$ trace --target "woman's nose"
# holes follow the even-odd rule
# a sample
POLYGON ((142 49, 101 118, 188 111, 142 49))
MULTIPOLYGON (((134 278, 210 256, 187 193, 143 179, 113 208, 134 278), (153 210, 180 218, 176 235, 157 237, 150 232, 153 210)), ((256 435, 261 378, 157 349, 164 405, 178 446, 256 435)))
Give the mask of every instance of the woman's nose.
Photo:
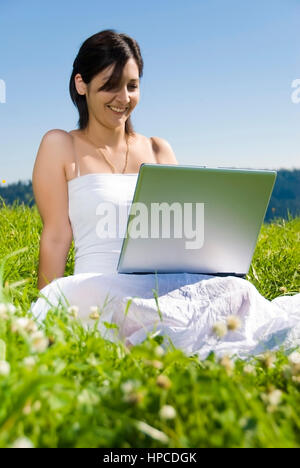
POLYGON ((127 88, 123 87, 118 91, 117 96, 120 103, 125 105, 129 103, 130 99, 129 98, 129 94, 127 88))

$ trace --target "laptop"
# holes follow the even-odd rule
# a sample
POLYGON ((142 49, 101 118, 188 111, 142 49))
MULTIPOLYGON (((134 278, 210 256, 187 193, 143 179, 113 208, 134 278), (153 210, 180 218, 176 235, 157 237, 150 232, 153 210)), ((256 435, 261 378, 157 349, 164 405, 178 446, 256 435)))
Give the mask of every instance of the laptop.
POLYGON ((273 170, 265 170, 179 165, 167 165, 143 163, 140 167, 133 198, 128 213, 127 225, 117 267, 118 273, 144 274, 149 273, 194 273, 221 276, 236 276, 245 278, 249 270, 258 237, 275 183, 277 172, 273 170))

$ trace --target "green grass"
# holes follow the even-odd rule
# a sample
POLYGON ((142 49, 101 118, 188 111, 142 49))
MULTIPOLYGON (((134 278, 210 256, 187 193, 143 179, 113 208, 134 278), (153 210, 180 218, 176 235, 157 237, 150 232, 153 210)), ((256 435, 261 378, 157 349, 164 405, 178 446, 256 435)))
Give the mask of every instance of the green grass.
MULTIPOLYGON (((40 231, 42 227, 36 207, 31 208, 16 204, 11 208, 1 207, 0 257, 3 268, 0 272, 0 303, 6 303, 0 307, 0 447, 29 445, 35 447, 247 447, 300 447, 300 418, 298 410, 300 402, 300 366, 282 351, 249 358, 248 362, 237 360, 233 362, 228 359, 219 360, 212 354, 203 362, 195 356, 187 357, 182 351, 171 348, 165 351, 160 345, 162 337, 151 334, 143 343, 128 350, 122 342, 112 343, 100 336, 96 323, 87 330, 63 308, 50 309, 44 326, 38 334, 27 311, 39 292, 36 288, 40 231), (27 316, 29 321, 19 320, 27 316)), ((287 220, 277 220, 269 225, 263 225, 247 279, 253 283, 261 294, 270 300, 280 295, 300 293, 300 257, 299 246, 300 218, 287 220)), ((73 273, 74 248, 72 244, 65 273, 66 277, 73 273)))

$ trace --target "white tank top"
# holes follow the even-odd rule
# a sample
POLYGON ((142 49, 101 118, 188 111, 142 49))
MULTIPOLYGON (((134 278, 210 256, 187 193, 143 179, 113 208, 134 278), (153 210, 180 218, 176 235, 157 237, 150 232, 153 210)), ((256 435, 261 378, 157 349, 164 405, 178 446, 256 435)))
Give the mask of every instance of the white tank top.
POLYGON ((111 273, 116 272, 119 256, 126 230, 128 210, 132 201, 137 180, 138 173, 92 173, 81 176, 77 157, 76 155, 77 177, 68 182, 69 208, 69 217, 73 232, 75 252, 75 261, 74 274, 83 273, 111 273))

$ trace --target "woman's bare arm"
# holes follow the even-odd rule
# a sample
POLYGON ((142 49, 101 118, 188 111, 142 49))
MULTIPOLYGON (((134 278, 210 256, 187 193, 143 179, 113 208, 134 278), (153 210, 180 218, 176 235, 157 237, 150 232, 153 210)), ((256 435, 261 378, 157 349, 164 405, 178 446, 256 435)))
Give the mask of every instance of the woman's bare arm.
POLYGON ((72 230, 68 214, 68 194, 64 168, 64 158, 67 151, 72 151, 70 135, 62 130, 51 130, 43 136, 37 155, 33 170, 32 178, 33 190, 37 207, 43 222, 43 228, 40 239, 38 278, 37 288, 41 289, 54 279, 64 276, 67 257, 72 241, 72 230))

